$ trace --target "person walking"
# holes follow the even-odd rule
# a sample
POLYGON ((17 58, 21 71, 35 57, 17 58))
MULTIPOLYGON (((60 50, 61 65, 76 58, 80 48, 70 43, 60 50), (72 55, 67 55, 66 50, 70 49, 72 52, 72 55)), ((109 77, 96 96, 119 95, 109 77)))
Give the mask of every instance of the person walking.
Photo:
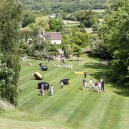
POLYGON ((93 81, 94 80, 90 79, 89 83, 90 85, 90 87, 93 91, 93 81))
POLYGON ((76 56, 74 54, 73 61, 74 63, 76 59, 76 56))
POLYGON ((71 63, 70 68, 71 70, 73 67, 71 63))
POLYGON ((40 69, 41 71, 42 69, 42 63, 39 63, 40 69))
POLYGON ((102 80, 101 85, 101 91, 105 92, 104 91, 104 86, 105 82, 103 78, 102 80))
POLYGON ((98 82, 97 80, 95 83, 95 88, 98 92, 99 94, 98 82))
POLYGON ((63 85, 64 85, 63 81, 60 82, 61 88, 62 89, 63 89, 63 85))
POLYGON ((84 72, 84 78, 86 78, 86 72, 84 72))
POLYGON ((98 84, 99 92, 101 92, 101 82, 99 80, 98 84))
POLYGON ((87 85, 86 81, 84 81, 84 82, 84 91, 87 89, 88 92, 87 85))
POLYGON ((86 80, 83 79, 82 84, 82 88, 85 92, 86 86, 86 80))
POLYGON ((50 87, 50 95, 53 96, 54 88, 52 84, 50 87))
POLYGON ((40 91, 41 96, 44 96, 44 85, 42 83, 40 91))

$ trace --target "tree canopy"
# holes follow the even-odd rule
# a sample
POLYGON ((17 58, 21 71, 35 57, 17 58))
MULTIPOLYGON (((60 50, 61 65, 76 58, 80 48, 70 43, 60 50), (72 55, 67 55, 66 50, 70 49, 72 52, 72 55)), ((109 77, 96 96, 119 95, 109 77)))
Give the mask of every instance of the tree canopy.
POLYGON ((117 82, 118 85, 123 86, 129 86, 129 70, 128 72, 129 64, 129 26, 129 0, 114 0, 116 1, 112 1, 112 3, 108 12, 108 15, 105 17, 101 31, 104 41, 105 44, 106 42, 106 45, 113 59, 111 65, 112 63, 112 75, 113 81, 117 82))
POLYGON ((20 26, 20 24, 22 13, 22 7, 18 0, 9 0, 11 1, 5 0, 1 0, 0 3, 0 19, 1 17, 0 24, 0 52, 1 56, 0 61, 1 62, 0 69, 0 78, 1 86, 0 84, 1 97, 2 97, 8 100, 8 101, 16 106, 17 104, 17 100, 18 94, 17 85, 19 76, 20 68, 19 60, 19 56, 18 47, 19 49, 18 40, 19 42, 18 34, 18 30, 20 26))
POLYGON ((32 10, 40 10, 46 13, 47 14, 53 13, 54 12, 58 12, 63 10, 63 12, 71 13, 77 11, 75 10, 80 10, 95 9, 104 9, 104 6, 107 0, 79 0, 81 1, 77 0, 48 0, 50 1, 46 0, 19 0, 23 3, 26 4, 29 9, 32 10))

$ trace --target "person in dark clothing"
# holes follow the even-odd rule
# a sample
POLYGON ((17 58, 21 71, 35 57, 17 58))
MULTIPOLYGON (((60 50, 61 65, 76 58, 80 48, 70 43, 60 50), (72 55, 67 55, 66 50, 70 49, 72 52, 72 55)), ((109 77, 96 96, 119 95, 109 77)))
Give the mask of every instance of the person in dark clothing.
POLYGON ((84 78, 86 78, 86 72, 84 72, 84 78))
POLYGON ((102 80, 101 85, 101 91, 104 91, 104 82, 105 84, 104 80, 102 80))
POLYGON ((39 63, 40 69, 41 71, 42 69, 42 63, 39 63))

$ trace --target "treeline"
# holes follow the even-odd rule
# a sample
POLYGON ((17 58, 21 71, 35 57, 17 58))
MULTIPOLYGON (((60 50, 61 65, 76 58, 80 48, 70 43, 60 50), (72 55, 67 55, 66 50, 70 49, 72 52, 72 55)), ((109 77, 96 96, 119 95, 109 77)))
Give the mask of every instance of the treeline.
POLYGON ((74 12, 78 10, 96 9, 104 9, 105 3, 109 0, 19 0, 23 3, 31 10, 41 10, 39 11, 46 13, 44 14, 49 14, 55 12, 53 13, 61 11, 65 12, 70 13, 74 12))
POLYGON ((129 46, 128 48, 129 42, 129 25, 128 27, 129 21, 129 0, 124 1, 122 0, 113 0, 110 5, 107 9, 107 14, 104 19, 101 26, 100 27, 97 31, 97 33, 92 34, 90 38, 91 45, 92 49, 92 53, 96 56, 101 57, 105 59, 110 59, 110 66, 108 70, 108 76, 111 80, 113 82, 119 86, 120 87, 124 87, 128 88, 129 86, 129 46))

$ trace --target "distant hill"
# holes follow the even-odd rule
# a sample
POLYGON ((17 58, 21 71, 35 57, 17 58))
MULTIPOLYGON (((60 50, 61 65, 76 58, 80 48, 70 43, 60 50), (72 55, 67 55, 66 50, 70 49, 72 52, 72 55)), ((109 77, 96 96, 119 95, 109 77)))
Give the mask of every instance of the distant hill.
POLYGON ((65 12, 70 13, 74 12, 78 10, 96 9, 104 9, 104 6, 107 0, 19 0, 22 2, 20 3, 24 3, 30 10, 38 10, 43 12, 47 14, 49 14, 53 12, 61 12, 61 11, 65 12))

